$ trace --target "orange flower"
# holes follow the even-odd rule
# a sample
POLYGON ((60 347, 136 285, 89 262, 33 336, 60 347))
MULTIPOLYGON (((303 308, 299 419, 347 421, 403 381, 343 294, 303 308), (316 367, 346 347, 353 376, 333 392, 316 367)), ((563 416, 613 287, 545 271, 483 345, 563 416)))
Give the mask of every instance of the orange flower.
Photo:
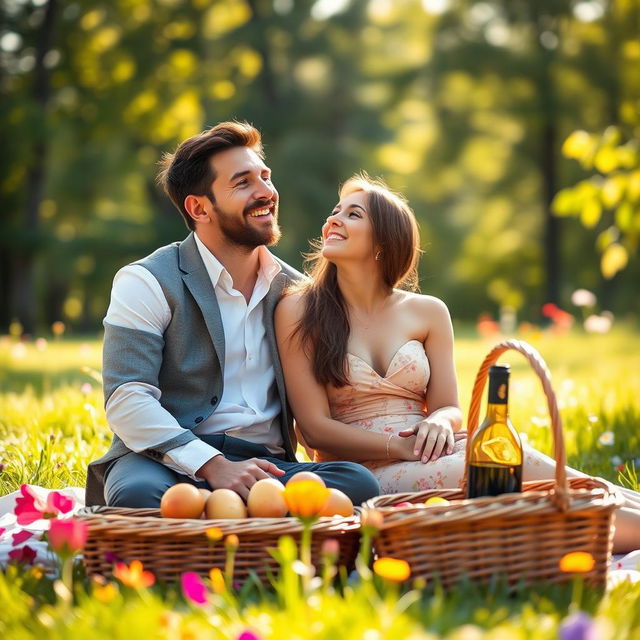
POLYGON ((576 551, 565 554, 560 560, 559 565, 562 572, 569 573, 586 573, 594 569, 595 561, 592 555, 587 552, 576 551))
POLYGON ((382 557, 374 561, 373 568, 375 573, 379 576, 385 579, 396 582, 401 582, 409 578, 411 573, 410 566, 406 561, 387 557, 382 557))
POLYGON ((226 587, 224 577, 222 571, 218 568, 212 568, 209 573, 210 580, 212 589, 214 593, 219 595, 225 592, 226 587))
POLYGON ((63 321, 54 321, 51 327, 53 334, 58 337, 62 335, 65 331, 66 327, 63 321))
POLYGON ((383 512, 371 509, 366 509, 362 511, 361 520, 361 526, 363 530, 371 535, 375 535, 382 527, 384 520, 383 512))
POLYGON ((235 534, 231 534, 226 537, 225 542, 225 548, 229 551, 236 551, 239 546, 239 537, 235 534))
POLYGON ((302 480, 297 482, 289 483, 285 486, 284 497, 288 508, 291 515, 303 518, 317 517, 331 495, 329 489, 315 481, 306 480, 302 480))
POLYGON ((208 540, 213 543, 220 541, 224 536, 223 530, 217 527, 213 527, 206 530, 205 534, 208 540))
POLYGON ((135 588, 139 588, 148 587, 154 584, 155 580, 154 574, 143 569, 143 564, 138 560, 133 560, 129 566, 123 563, 118 563, 114 569, 113 573, 114 577, 121 581, 125 585, 135 588))

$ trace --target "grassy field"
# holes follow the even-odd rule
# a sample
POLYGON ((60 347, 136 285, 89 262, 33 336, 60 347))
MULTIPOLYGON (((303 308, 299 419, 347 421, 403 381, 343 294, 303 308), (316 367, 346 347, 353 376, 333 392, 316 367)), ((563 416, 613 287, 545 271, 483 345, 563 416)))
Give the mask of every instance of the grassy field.
MULTIPOLYGON (((84 484, 87 463, 107 449, 111 437, 103 412, 99 373, 101 353, 100 341, 58 341, 21 343, 5 338, 0 340, 0 462, 6 466, 0 477, 0 495, 14 490, 24 481, 53 488, 84 484)), ((527 334, 526 340, 539 351, 551 371, 553 385, 561 411, 569 464, 592 474, 629 484, 633 461, 640 458, 640 334, 620 328, 606 335, 574 333, 560 336, 539 332, 527 334), (598 439, 605 431, 614 433, 612 444, 602 445, 598 439), (626 464, 627 468, 621 479, 619 469, 626 464)), ((500 359, 512 365, 510 408, 512 421, 532 444, 551 456, 552 444, 546 401, 537 377, 520 354, 510 351, 500 359)), ((483 359, 498 339, 484 340, 463 336, 456 343, 456 362, 459 380, 459 397, 464 413, 468 409, 473 381, 483 359)))
MULTIPOLYGON (((542 587, 509 595, 499 588, 479 589, 467 586, 445 595, 433 584, 397 584, 377 578, 348 583, 337 589, 320 587, 305 597, 298 588, 283 601, 282 581, 273 588, 241 593, 209 593, 207 605, 194 605, 178 587, 131 588, 121 583, 93 584, 78 572, 72 599, 61 582, 33 568, 11 566, 0 574, 0 601, 10 604, 0 609, 0 638, 131 638, 138 634, 153 638, 365 638, 446 638, 453 640, 532 638, 558 638, 563 625, 574 631, 580 621, 574 617, 579 607, 588 614, 585 622, 593 635, 562 635, 567 638, 640 639, 640 585, 622 584, 605 593, 587 589, 577 603, 575 587, 542 587)), ((54 488, 84 484, 86 464, 106 451, 110 438, 102 407, 99 340, 42 340, 23 343, 4 337, 0 343, 0 496, 29 483, 54 488)), ((561 409, 569 463, 581 470, 639 489, 636 471, 640 465, 640 366, 640 334, 620 327, 606 335, 529 333, 524 338, 539 350, 549 367, 561 409)), ((548 414, 539 382, 521 355, 515 353, 501 359, 512 364, 511 418, 530 443, 551 454, 552 448, 548 414)), ((466 412, 477 367, 497 339, 482 340, 460 330, 456 346, 461 405, 466 412)), ((283 573, 294 570, 292 565, 283 566, 283 573)))

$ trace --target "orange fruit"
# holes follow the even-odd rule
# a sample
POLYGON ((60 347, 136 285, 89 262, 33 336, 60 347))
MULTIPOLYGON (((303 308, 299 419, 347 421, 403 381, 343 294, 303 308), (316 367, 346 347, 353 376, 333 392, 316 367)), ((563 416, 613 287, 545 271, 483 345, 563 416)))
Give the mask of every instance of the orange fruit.
POLYGON ((353 516, 354 507, 352 502, 348 496, 339 490, 334 488, 329 488, 330 495, 329 498, 318 515, 323 516, 330 516, 339 515, 345 517, 353 516))
POLYGON ((161 499, 160 507, 161 515, 166 518, 184 518, 193 519, 200 518, 205 504, 205 498, 198 488, 188 483, 179 483, 166 490, 161 499))
POLYGON ((295 482, 304 481, 311 481, 316 482, 322 485, 322 486, 326 486, 324 480, 317 474, 313 472, 309 471, 299 471, 292 476, 287 482, 287 484, 295 482))

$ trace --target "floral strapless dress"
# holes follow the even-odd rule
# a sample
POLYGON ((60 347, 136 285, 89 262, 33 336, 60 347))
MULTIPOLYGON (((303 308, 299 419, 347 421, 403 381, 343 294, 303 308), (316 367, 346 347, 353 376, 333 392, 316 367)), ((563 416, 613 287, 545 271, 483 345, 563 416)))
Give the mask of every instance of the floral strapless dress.
MULTIPOLYGON (((328 387, 327 392, 332 417, 341 422, 357 426, 366 431, 397 434, 426 418, 425 400, 426 390, 430 375, 430 365, 422 344, 419 340, 410 340, 400 347, 392 359, 384 376, 379 375, 367 362, 352 354, 348 354, 350 383, 340 388, 328 387)), ((456 488, 463 474, 466 440, 456 442, 452 454, 442 456, 437 460, 424 464, 419 461, 377 460, 359 462, 369 468, 377 478, 383 494, 439 488, 456 488)), ((314 457, 316 461, 338 460, 337 456, 317 450, 314 457)))

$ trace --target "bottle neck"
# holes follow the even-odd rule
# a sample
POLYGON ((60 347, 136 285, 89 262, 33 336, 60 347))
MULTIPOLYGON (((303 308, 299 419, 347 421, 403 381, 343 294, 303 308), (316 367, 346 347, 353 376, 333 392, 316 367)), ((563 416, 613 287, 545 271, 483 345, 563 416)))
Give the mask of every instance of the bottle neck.
POLYGON ((490 402, 487 406, 487 417, 491 422, 495 422, 506 423, 508 415, 508 404, 504 403, 496 404, 490 402))

